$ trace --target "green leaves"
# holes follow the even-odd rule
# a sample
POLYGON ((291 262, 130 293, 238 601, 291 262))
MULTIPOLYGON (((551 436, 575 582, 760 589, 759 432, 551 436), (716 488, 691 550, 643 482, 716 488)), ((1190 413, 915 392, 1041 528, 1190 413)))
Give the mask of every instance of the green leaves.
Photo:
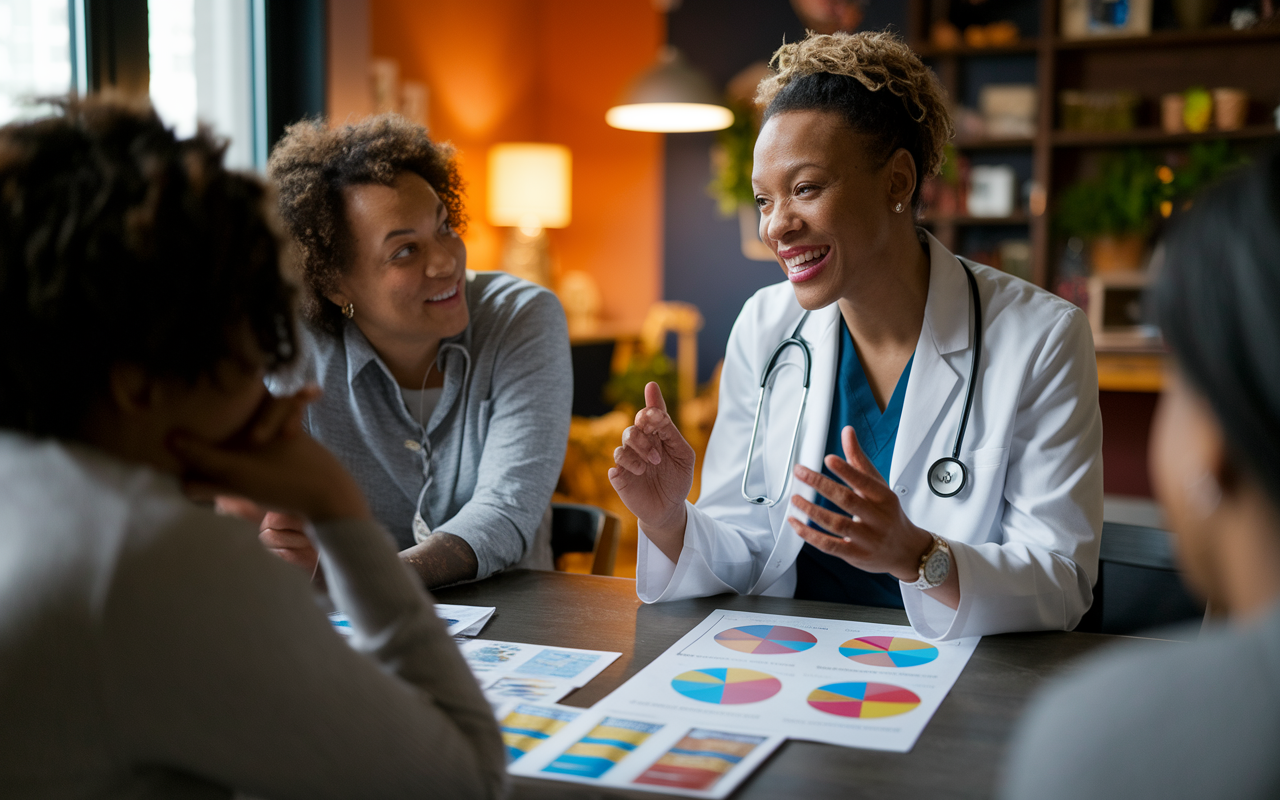
POLYGON ((1183 158, 1163 158, 1155 152, 1136 148, 1108 154, 1100 161, 1097 177, 1080 181, 1067 188, 1058 198, 1055 224, 1062 235, 1089 238, 1107 235, 1148 234, 1158 219, 1169 214, 1175 206, 1230 169, 1245 161, 1225 140, 1192 144, 1183 158))

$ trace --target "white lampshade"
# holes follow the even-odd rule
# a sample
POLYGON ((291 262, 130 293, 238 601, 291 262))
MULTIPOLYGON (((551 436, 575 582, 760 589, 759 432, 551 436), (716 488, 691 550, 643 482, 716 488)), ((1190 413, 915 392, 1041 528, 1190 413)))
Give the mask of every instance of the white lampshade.
POLYGON ((490 149, 488 160, 488 220, 495 226, 521 227, 527 229, 567 227, 571 219, 571 155, 569 149, 563 145, 528 143, 508 143, 496 145, 490 149))
POLYGON ((708 104, 678 103, 640 103, 615 106, 606 112, 606 123, 615 128, 637 131, 678 133, 721 130, 730 126, 734 119, 733 111, 723 106, 708 104))
POLYGON ((734 120, 733 112, 719 102, 719 97, 707 78, 688 64, 675 47, 665 46, 653 67, 639 76, 628 89, 619 103, 606 112, 606 122, 612 127, 629 130, 672 133, 721 130, 730 126, 734 120))

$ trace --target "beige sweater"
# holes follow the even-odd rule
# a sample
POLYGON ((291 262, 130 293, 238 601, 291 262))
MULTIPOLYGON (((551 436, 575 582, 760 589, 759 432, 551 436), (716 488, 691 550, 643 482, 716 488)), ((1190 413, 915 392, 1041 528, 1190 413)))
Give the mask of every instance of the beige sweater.
POLYGON ((315 534, 335 607, 350 616, 355 632, 349 644, 335 633, 317 606, 304 575, 262 549, 251 526, 192 505, 183 498, 174 479, 82 448, 0 432, 0 797, 217 797, 237 791, 265 798, 493 797, 505 791, 504 750, 491 711, 421 585, 402 565, 390 537, 374 523, 350 521, 317 526, 315 534))

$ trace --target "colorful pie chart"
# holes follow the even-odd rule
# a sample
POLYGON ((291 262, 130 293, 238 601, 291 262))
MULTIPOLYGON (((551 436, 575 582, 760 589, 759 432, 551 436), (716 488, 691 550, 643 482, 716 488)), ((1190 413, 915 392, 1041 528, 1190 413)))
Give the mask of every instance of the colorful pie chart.
POLYGON ((684 672, 673 679, 671 684, 673 689, 688 698, 706 703, 732 705, 758 702, 769 698, 778 693, 783 685, 778 679, 766 673, 740 668, 711 668, 684 672))
POLYGON ((881 636, 868 636, 847 641, 839 647, 840 654, 855 662, 878 667, 901 668, 920 666, 933 661, 939 656, 937 648, 927 643, 908 638, 881 636))
POLYGON ((810 649, 816 644, 817 640, 813 635, 803 630, 791 627, 764 625, 751 625, 724 630, 713 638, 722 646, 740 652, 758 655, 782 655, 800 652, 810 649))
POLYGON ((810 693, 807 700, 810 706, 825 713, 844 717, 867 718, 890 717, 906 713, 916 708, 922 702, 917 695, 906 689, 888 684, 860 682, 848 682, 824 685, 810 693))

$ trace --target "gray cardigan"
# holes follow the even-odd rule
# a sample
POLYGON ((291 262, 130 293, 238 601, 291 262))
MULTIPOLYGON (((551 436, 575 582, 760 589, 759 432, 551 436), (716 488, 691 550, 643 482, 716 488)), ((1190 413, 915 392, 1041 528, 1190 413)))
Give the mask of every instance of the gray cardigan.
POLYGON ((323 388, 323 396, 309 407, 304 425, 342 460, 362 487, 376 517, 405 549, 431 532, 447 532, 466 540, 478 557, 478 579, 515 565, 550 570, 550 502, 565 456, 571 410, 573 384, 566 319, 558 299, 547 290, 502 272, 468 273, 465 288, 471 322, 462 334, 442 341, 436 364, 444 376, 443 393, 424 430, 406 408, 395 379, 354 322, 347 322, 340 338, 303 324, 302 356, 286 373, 267 380, 272 393, 291 392, 309 380, 323 388), (419 511, 426 527, 413 524, 419 511))

